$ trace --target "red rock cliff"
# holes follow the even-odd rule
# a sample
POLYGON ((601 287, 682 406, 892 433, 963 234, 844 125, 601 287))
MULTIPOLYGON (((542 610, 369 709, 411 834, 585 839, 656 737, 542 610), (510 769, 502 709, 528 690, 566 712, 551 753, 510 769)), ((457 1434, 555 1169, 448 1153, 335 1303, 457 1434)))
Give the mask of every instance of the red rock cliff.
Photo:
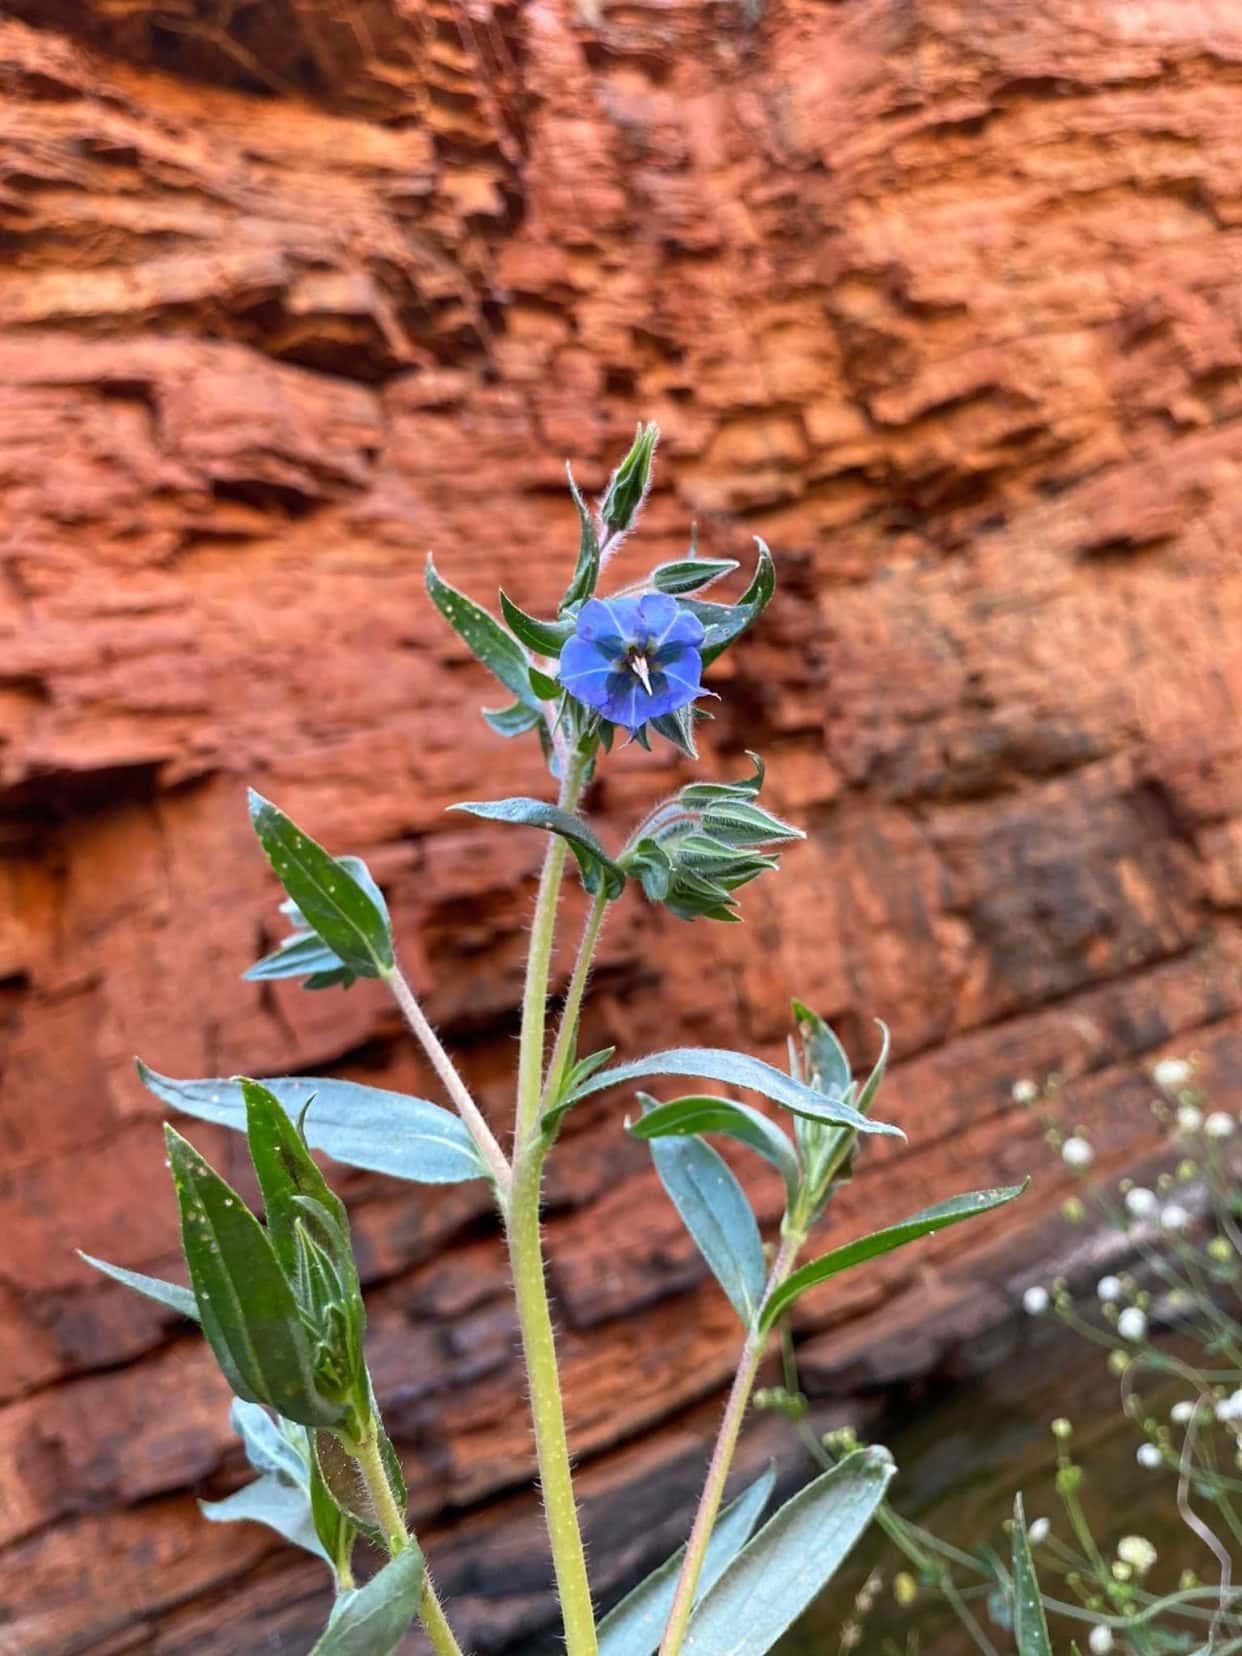
MULTIPOLYGON (((1008 1099, 1016 1073, 1079 1075, 1075 1107, 1113 1167, 1148 1147, 1143 1066, 1158 1049, 1195 1050, 1221 1090, 1242 1069, 1242 823, 1238 725, 1242 624, 1242 15, 1224 0, 796 0, 490 4, 490 0, 10 1, 0 32, 0 479, 0 1071, 3 1075, 0 1468, 5 1652, 304 1650, 321 1613, 319 1570, 251 1528, 205 1526, 192 1498, 238 1475, 223 1387, 199 1341, 83 1268, 74 1247, 152 1271, 172 1269, 175 1223, 153 1105, 132 1076, 133 1052, 178 1075, 323 1069, 431 1090, 381 995, 259 990, 237 975, 274 934, 274 891, 246 826, 242 783, 251 779, 332 846, 365 854, 388 889, 412 974, 499 1123, 506 1119, 521 952, 538 844, 442 814, 452 799, 541 787, 535 756, 489 735, 473 711, 488 689, 421 595, 423 553, 485 600, 500 582, 534 609, 553 596, 575 537, 560 465, 597 487, 640 414, 666 431, 643 552, 678 550, 693 516, 708 549, 743 555, 755 530, 778 550, 782 588, 762 628, 729 659, 709 763, 733 771, 752 744, 768 756, 773 800, 810 838, 745 899, 745 927, 689 930, 630 901, 607 937, 589 1033, 629 1051, 675 1034, 778 1051, 793 991, 832 1018, 864 1057, 884 1016, 898 1057, 886 1102, 910 1146, 872 1151, 836 1211, 841 1230, 1040 1162, 1034 1131, 1008 1099)), ((480 1649, 539 1625, 543 1574, 503 1262, 481 1192, 414 1190, 347 1176, 372 1307, 374 1366, 433 1557, 480 1649), (464 1560, 481 1543, 493 1567, 485 1581, 464 1560)), ((553 1165, 548 1241, 589 1524, 616 1583, 694 1481, 699 1431, 730 1363, 734 1332, 610 1101, 573 1124, 553 1165)), ((873 1338, 958 1293, 1001 1225, 980 1224, 847 1283, 803 1318, 824 1383, 873 1338)), ((627 753, 596 794, 609 831, 675 781, 668 759, 627 753)), ((241 1146, 203 1129, 195 1139, 237 1171, 241 1146)))

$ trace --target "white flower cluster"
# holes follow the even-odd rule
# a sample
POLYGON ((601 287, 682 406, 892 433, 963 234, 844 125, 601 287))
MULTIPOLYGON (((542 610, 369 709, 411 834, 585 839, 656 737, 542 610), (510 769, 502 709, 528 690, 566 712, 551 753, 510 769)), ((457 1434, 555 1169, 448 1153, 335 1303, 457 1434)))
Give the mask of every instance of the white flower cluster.
POLYGON ((1189 1084, 1193 1075, 1192 1066, 1186 1060, 1175 1057, 1167 1057, 1158 1061, 1152 1068, 1152 1078, 1161 1089, 1169 1093, 1175 1093, 1189 1084))
POLYGON ((1040 1285, 1033 1285, 1025 1290, 1022 1301, 1024 1310, 1031 1316, 1039 1316, 1048 1310, 1050 1303, 1050 1296, 1046 1288, 1040 1285))
POLYGON ((1123 1339, 1134 1342, 1142 1341, 1147 1331, 1147 1319, 1143 1311, 1136 1306, 1127 1306, 1120 1314, 1117 1321, 1117 1331, 1123 1339))
POLYGON ((1069 1168, 1076 1170, 1083 1170, 1090 1166, 1094 1158, 1094 1150, 1087 1139, 1078 1134, 1065 1140, 1061 1151, 1062 1159, 1069 1168))
POLYGON ((1126 1209, 1132 1217, 1139 1219, 1153 1219, 1159 1211, 1160 1203, 1155 1193, 1146 1187, 1136 1186, 1126 1192, 1124 1200, 1126 1209))
POLYGON ((1088 1647, 1094 1656, 1105 1656, 1114 1649, 1114 1643, 1112 1631, 1107 1625, 1101 1623, 1093 1627, 1088 1639, 1088 1647))
POLYGON ((1218 1402, 1215 1407, 1215 1414, 1218 1421, 1227 1424, 1235 1424, 1242 1421, 1242 1388, 1236 1390, 1228 1397, 1218 1402))
POLYGON ((1124 1563, 1129 1566, 1140 1576, 1144 1575, 1154 1566, 1158 1556, 1156 1548, 1146 1537, 1135 1535, 1127 1535, 1120 1540, 1117 1547, 1117 1556, 1124 1563))

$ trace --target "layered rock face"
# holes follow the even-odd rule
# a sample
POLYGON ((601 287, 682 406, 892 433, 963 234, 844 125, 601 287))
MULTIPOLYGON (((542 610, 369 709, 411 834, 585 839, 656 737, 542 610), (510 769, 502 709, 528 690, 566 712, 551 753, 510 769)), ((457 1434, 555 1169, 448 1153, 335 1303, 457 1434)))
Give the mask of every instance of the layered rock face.
MULTIPOLYGON (((153 1103, 134 1080, 132 1053, 175 1075, 333 1071, 438 1097, 375 984, 320 996, 243 984, 238 973, 279 934, 274 887, 244 818, 249 780, 335 849, 365 855, 388 892, 409 973, 499 1127, 504 1127, 537 838, 443 814, 448 802, 545 788, 537 754, 489 734, 474 709, 497 698, 422 596, 423 556, 486 602, 499 584, 536 612, 559 592, 576 537, 561 464, 598 489, 640 415, 664 427, 658 486, 626 568, 680 551, 693 518, 705 551, 747 558, 753 532, 772 542, 782 583, 763 625, 720 668, 705 768, 742 775, 749 746, 769 760, 770 798, 809 838, 744 899, 745 926, 687 928, 630 897, 605 937, 587 1038, 631 1053, 676 1039, 780 1053, 793 992, 832 1019, 862 1062, 888 1021, 897 1058, 883 1104, 910 1140, 869 1150, 833 1212, 838 1237, 959 1189, 1047 1167, 1036 1125, 1010 1102, 1014 1076, 1059 1071, 1108 1171, 1153 1147, 1145 1067, 1161 1050, 1193 1051, 1222 1105, 1242 1071, 1242 572, 1242 15, 1224 0, 678 0, 579 7, 566 0, 235 0, 11 0, 0 28, 0 480, 0 1118, 1 1650, 21 1653, 304 1651, 324 1613, 321 1570, 251 1526, 207 1526, 194 1501, 241 1478, 223 1384, 196 1336, 87 1271, 74 1248, 159 1274, 175 1271, 175 1217, 153 1103)), ((428 1549, 475 1649, 535 1648, 547 1587, 503 1256, 481 1187, 423 1190, 345 1173, 372 1311, 373 1367, 428 1549)), ((600 1593, 673 1546, 737 1334, 610 1097, 573 1118, 551 1166, 546 1242, 600 1593)), ((931 1313, 961 1302, 1004 1311, 1003 1216, 932 1240, 805 1303, 807 1373, 838 1393, 942 1351, 931 1313)), ((677 762, 627 749, 590 801, 611 836, 686 775, 677 762)), ((195 1128, 195 1142, 244 1182, 241 1143, 195 1128)), ((1045 1171, 1021 1222, 1057 1205, 1062 1187, 1045 1171)))

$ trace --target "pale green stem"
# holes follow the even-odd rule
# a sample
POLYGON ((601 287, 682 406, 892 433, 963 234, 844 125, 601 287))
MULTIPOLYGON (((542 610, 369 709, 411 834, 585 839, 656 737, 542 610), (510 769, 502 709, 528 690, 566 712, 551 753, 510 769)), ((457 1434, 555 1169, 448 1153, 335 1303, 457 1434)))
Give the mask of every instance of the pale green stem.
MULTIPOLYGON (((758 1315, 747 1335, 721 1424, 685 1554, 659 1656, 677 1656, 686 1635, 703 1566, 749 1401, 766 1343, 766 1333, 760 1332, 758 1315)), ((789 1273, 804 1239, 802 1233, 791 1226, 784 1234, 765 1289, 765 1302, 789 1273)))
MULTIPOLYGON (((346 1447, 359 1466, 390 1555, 395 1557, 412 1543, 401 1509, 391 1487, 379 1447, 378 1434, 373 1426, 365 1438, 346 1447)), ((419 1608, 419 1615, 436 1656, 464 1656, 448 1623, 429 1574, 425 1573, 419 1608)))
MULTIPOLYGON (((541 1488, 563 1622, 567 1656, 595 1656, 598 1648, 593 1608, 573 1488, 571 1466, 540 1236, 540 1189, 544 1152, 540 1128, 547 996, 556 913, 567 850, 565 841, 555 836, 546 850, 532 928, 523 1004, 512 1190, 506 1225, 515 1296, 527 1373, 541 1488)), ((583 782, 584 763, 574 758, 566 770, 559 801, 562 809, 574 810, 583 782)))
POLYGON ((502 1209, 507 1201, 512 1180, 509 1162, 448 1054, 425 1015, 408 982, 398 966, 394 965, 385 975, 386 981, 410 1027, 426 1053, 467 1128, 494 1181, 502 1209))
POLYGON ((602 886, 594 899, 586 920, 548 1068, 544 1093, 545 1108, 559 1089, 575 1057, 579 1019, 586 986, 609 900, 602 886))

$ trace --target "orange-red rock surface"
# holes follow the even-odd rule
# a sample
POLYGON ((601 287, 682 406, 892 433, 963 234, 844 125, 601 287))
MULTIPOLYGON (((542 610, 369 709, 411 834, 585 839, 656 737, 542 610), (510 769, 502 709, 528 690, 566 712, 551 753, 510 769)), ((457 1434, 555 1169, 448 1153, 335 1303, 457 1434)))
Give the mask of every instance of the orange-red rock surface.
MULTIPOLYGON (((736 772, 749 745, 768 756, 772 803, 809 831, 782 874, 745 895, 746 926, 688 929, 630 899, 606 938, 588 1034, 630 1052, 675 1036, 779 1051, 792 991, 834 1019, 862 1058, 887 1019, 898 1059, 885 1102, 910 1142, 869 1152, 834 1213, 841 1234, 955 1189, 1045 1166, 1034 1128, 1008 1097, 1017 1073, 1079 1076, 1072 1105, 1114 1170, 1152 1145, 1143 1068, 1159 1050, 1197 1051, 1223 1102, 1242 1070, 1242 560, 1242 12, 1225 0, 641 0, 637 1, 343 0, 11 0, 0 28, 0 1378, 0 1650, 7 1653, 304 1651, 322 1612, 320 1571, 254 1529, 201 1523, 193 1499, 239 1477, 222 1384, 197 1339, 81 1266, 75 1247, 154 1272, 173 1269, 175 1220, 152 1101, 133 1079, 134 1051, 173 1074, 322 1070, 432 1090, 375 984, 325 996, 242 984, 238 973, 276 935, 275 894, 244 817, 249 780, 335 848, 363 853, 387 887, 411 975, 501 1125, 537 840, 443 815, 449 801, 543 787, 533 752, 490 735, 473 711, 492 692, 421 596, 423 555, 483 599, 502 584, 534 610, 555 595, 575 539, 561 461, 597 488, 640 414, 666 431, 641 555, 676 552, 695 517, 706 549, 742 555, 757 531, 777 550, 782 587, 761 629, 722 665, 709 765, 736 772)), ((372 1306, 374 1370, 434 1562, 478 1650, 540 1627, 544 1576, 503 1260, 481 1190, 418 1191, 346 1174, 372 1306)), ((571 1415, 602 1592, 674 1538, 736 1334, 610 1099, 572 1123, 552 1164, 548 1237, 571 1415)), ((839 1391, 936 1357, 945 1340, 907 1335, 927 1307, 1006 1304, 1005 1267, 974 1285, 1000 1219, 903 1254, 807 1305, 808 1367, 839 1391)), ((667 757, 626 752, 595 793, 607 835, 681 777, 667 757)), ((202 1128, 195 1140, 240 1175, 242 1145, 202 1128)), ((1046 1174, 1026 1217, 1059 1199, 1046 1174)))

